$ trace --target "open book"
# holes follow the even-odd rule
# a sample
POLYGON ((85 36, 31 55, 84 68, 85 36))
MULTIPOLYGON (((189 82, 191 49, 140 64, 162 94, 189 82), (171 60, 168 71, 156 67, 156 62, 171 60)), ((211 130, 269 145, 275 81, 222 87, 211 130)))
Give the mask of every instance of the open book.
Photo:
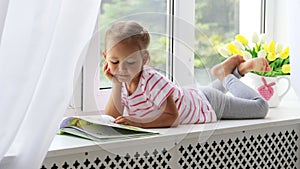
POLYGON ((114 118, 108 115, 91 115, 89 116, 73 116, 64 118, 60 125, 59 134, 67 134, 88 139, 98 141, 105 141, 117 139, 123 139, 141 137, 160 134, 154 131, 137 127, 127 125, 117 124, 113 122, 114 118))

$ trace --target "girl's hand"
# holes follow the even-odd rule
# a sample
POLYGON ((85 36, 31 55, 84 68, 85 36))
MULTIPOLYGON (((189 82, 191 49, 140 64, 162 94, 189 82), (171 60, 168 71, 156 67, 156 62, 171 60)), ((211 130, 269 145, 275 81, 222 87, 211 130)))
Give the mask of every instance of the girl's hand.
POLYGON ((123 116, 119 116, 115 119, 114 123, 127 125, 139 127, 142 127, 142 123, 138 122, 141 121, 137 119, 132 117, 126 116, 128 117, 123 116))
POLYGON ((103 66, 103 70, 106 77, 111 81, 116 84, 121 84, 121 82, 119 82, 117 78, 115 78, 111 72, 107 62, 105 60, 105 62, 103 66))
POLYGON ((113 76, 110 71, 110 67, 109 69, 108 64, 105 60, 105 62, 103 66, 103 70, 106 77, 110 80, 112 80, 113 76))

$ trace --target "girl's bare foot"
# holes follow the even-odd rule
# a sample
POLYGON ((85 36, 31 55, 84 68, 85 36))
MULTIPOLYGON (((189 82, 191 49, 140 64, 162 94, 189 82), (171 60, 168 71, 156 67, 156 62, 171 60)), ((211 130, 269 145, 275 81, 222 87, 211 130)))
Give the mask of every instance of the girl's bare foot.
POLYGON ((211 70, 211 74, 216 78, 222 81, 227 75, 231 74, 236 67, 245 61, 243 57, 244 56, 237 55, 235 55, 228 58, 223 62, 214 66, 211 70))
POLYGON ((241 75, 245 75, 247 73, 251 71, 263 72, 267 72, 271 70, 270 65, 269 67, 268 61, 264 58, 255 58, 253 59, 245 61, 247 62, 242 63, 238 66, 238 70, 241 75))

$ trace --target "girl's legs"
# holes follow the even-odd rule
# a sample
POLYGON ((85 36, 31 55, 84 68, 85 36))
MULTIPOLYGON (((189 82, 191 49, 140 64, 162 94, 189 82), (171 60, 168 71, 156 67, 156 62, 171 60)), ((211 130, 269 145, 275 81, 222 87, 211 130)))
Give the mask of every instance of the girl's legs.
POLYGON ((217 79, 213 81, 211 85, 212 87, 221 91, 224 93, 228 92, 227 91, 224 87, 222 83, 223 80, 227 75, 232 74, 234 75, 239 79, 247 73, 251 71, 266 72, 270 71, 270 67, 266 59, 262 58, 257 58, 246 61, 244 60, 242 56, 238 55, 236 55, 228 58, 228 59, 221 63, 213 67, 211 70, 212 75, 217 78, 217 79))
POLYGON ((245 62, 245 61, 243 57, 244 56, 236 55, 228 58, 223 62, 214 66, 211 70, 211 74, 215 77, 219 78, 218 79, 214 80, 211 85, 211 87, 212 87, 221 91, 221 92, 226 93, 227 91, 224 87, 222 83, 222 81, 225 77, 226 75, 231 74, 233 70, 237 70, 236 69, 241 63, 245 62))
MULTIPOLYGON (((222 92, 223 93, 227 93, 228 91, 224 86, 222 81, 218 79, 217 79, 213 81, 211 85, 211 87, 216 89, 222 92)), ((238 67, 237 69, 236 67, 232 73, 233 75, 239 79, 242 77, 239 73, 238 71, 238 67)))
MULTIPOLYGON (((241 62, 238 67, 234 72, 233 71, 232 66, 226 67, 224 66, 222 67, 218 65, 211 70, 216 71, 222 72, 218 69, 224 69, 225 74, 219 74, 215 72, 212 72, 219 80, 223 82, 224 89, 232 93, 233 97, 225 94, 221 91, 210 87, 206 87, 202 88, 202 90, 211 104, 217 115, 218 119, 233 119, 256 118, 264 118, 268 111, 268 105, 266 101, 254 90, 246 85, 237 78, 242 77, 238 72, 246 73, 253 70, 258 71, 268 71, 269 66, 264 59, 258 58, 260 59, 253 59, 249 61, 245 62, 241 62), (228 72, 232 72, 232 74, 227 74, 228 72)), ((232 62, 231 62, 233 66, 237 62, 232 62)))
POLYGON ((264 118, 268 111, 268 103, 255 91, 251 88, 246 85, 238 79, 232 74, 227 76, 224 80, 224 84, 226 89, 232 93, 234 97, 227 95, 216 89, 209 87, 205 87, 201 88, 201 89, 207 98, 210 103, 212 107, 215 111, 218 119, 234 119, 257 118, 264 118))

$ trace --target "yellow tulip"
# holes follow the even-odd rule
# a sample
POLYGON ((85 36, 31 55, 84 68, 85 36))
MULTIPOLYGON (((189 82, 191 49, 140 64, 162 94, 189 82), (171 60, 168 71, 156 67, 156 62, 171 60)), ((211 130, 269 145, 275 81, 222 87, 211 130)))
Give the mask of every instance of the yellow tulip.
POLYGON ((230 42, 227 46, 227 48, 233 55, 234 51, 236 51, 237 50, 235 45, 231 43, 230 42))
POLYGON ((289 47, 286 47, 285 49, 281 51, 279 55, 281 59, 286 59, 289 55, 289 47))
POLYGON ((259 46, 255 45, 254 50, 257 54, 258 51, 258 47, 259 46))
POLYGON ((248 41, 243 35, 239 34, 235 36, 235 39, 240 42, 244 45, 248 45, 248 41))
POLYGON ((235 55, 238 54, 243 56, 243 52, 242 51, 237 49, 235 45, 231 43, 230 42, 227 46, 227 48, 231 54, 235 55))
POLYGON ((282 66, 282 72, 285 73, 290 73, 290 64, 286 64, 282 66))
POLYGON ((238 54, 242 56, 244 56, 244 55, 243 51, 239 50, 236 50, 234 54, 238 54))
POLYGON ((269 52, 267 58, 269 61, 274 61, 276 58, 276 54, 271 52, 269 52))
POLYGON ((273 53, 275 53, 275 41, 271 41, 269 44, 268 48, 268 52, 273 53))
POLYGON ((268 52, 268 44, 263 44, 263 47, 262 47, 267 54, 268 52))

